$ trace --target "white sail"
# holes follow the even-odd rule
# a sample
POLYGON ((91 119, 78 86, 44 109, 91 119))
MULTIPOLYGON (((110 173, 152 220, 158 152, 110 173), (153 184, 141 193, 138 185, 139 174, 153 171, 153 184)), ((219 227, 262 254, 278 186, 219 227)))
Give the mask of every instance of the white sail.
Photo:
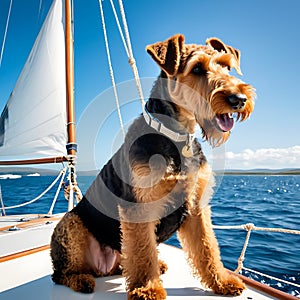
POLYGON ((64 23, 63 8, 62 0, 55 0, 52 5, 47 16, 14 89, 0 117, 0 160, 7 159, 15 160, 59 156, 66 155, 66 101, 65 62, 64 23))

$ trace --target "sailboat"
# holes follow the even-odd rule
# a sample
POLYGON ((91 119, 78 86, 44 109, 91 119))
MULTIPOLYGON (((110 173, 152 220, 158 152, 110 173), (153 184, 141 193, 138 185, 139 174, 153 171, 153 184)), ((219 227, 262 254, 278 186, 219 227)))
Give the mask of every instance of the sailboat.
MULTIPOLYGON (((1 115, 0 122, 0 156, 14 158, 10 160, 1 160, 0 165, 24 165, 58 163, 66 162, 67 166, 63 168, 55 182, 59 182, 59 190, 62 186, 64 177, 67 172, 68 190, 68 210, 72 209, 81 196, 76 180, 76 157, 77 151, 74 106, 74 84, 72 22, 72 9, 70 0, 54 0, 14 89, 1 115)), ((122 276, 115 276, 98 278, 96 290, 91 296, 77 293, 64 286, 55 285, 51 280, 52 269, 49 252, 49 241, 54 228, 64 213, 52 214, 58 191, 47 214, 11 215, 5 215, 6 209, 2 200, 0 204, 2 214, 0 218, 0 299, 108 299, 126 299, 125 282, 122 276)), ((187 265, 182 250, 171 246, 159 245, 160 256, 169 265, 169 271, 161 277, 168 294, 167 299, 221 299, 203 286, 192 275, 187 265)), ((243 276, 248 288, 243 294, 235 299, 297 299, 292 296, 263 285, 243 276)))

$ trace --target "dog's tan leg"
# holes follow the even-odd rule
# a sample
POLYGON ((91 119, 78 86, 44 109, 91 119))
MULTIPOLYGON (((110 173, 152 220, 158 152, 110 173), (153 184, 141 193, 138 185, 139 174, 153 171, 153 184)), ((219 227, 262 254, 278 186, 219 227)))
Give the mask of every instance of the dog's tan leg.
POLYGON ((155 232, 156 222, 142 223, 135 223, 121 222, 122 240, 122 251, 123 259, 122 264, 123 270, 123 274, 126 278, 126 281, 128 293, 128 299, 132 300, 139 299, 153 299, 160 300, 166 298, 166 293, 161 284, 159 277, 161 272, 156 247, 156 237, 155 232))
POLYGON ((149 299, 162 300, 166 298, 166 293, 161 283, 159 276, 165 269, 165 265, 161 269, 162 264, 158 261, 157 246, 156 227, 159 219, 164 210, 164 205, 159 201, 168 195, 174 186, 173 182, 169 182, 161 179, 164 174, 159 169, 152 168, 151 171, 148 164, 142 165, 138 164, 133 167, 133 189, 137 202, 132 209, 120 209, 122 240, 122 253, 124 260, 122 261, 123 271, 126 279, 128 294, 128 299, 149 299), (144 222, 140 217, 145 218, 144 222))
POLYGON ((196 274, 200 276, 203 284, 210 288, 216 293, 226 295, 240 295, 245 288, 245 286, 242 281, 236 276, 229 273, 222 265, 218 243, 212 228, 210 216, 210 208, 208 205, 196 216, 189 215, 180 229, 178 235, 183 248, 187 253, 189 262, 193 268, 196 274))
POLYGON ((236 276, 229 273, 224 267, 221 261, 219 246, 212 227, 210 206, 206 205, 202 209, 198 204, 200 199, 200 205, 203 201, 207 202, 208 199, 204 199, 203 197, 210 197, 212 192, 211 179, 211 175, 207 166, 205 166, 200 170, 201 174, 198 178, 194 195, 194 199, 189 199, 189 214, 179 230, 178 235, 182 246, 187 254, 188 260, 194 271, 200 277, 203 284, 210 288, 216 293, 226 295, 240 295, 245 288, 244 283, 236 276))

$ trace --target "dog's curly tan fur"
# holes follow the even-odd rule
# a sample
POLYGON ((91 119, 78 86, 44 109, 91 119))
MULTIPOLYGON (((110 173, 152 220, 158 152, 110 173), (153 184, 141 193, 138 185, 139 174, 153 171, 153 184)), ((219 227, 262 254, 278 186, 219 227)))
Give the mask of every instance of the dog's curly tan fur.
POLYGON ((162 125, 177 133, 188 137, 186 141, 174 141, 170 136, 161 134, 142 116, 136 119, 129 129, 123 145, 101 171, 79 204, 70 212, 65 215, 54 231, 51 242, 51 254, 54 268, 53 279, 56 283, 64 284, 75 290, 88 293, 93 292, 95 285, 94 276, 102 276, 122 272, 126 279, 128 299, 166 299, 166 294, 159 276, 166 271, 166 265, 158 259, 157 244, 164 241, 178 230, 178 236, 194 273, 202 283, 216 293, 226 295, 239 295, 245 288, 244 283, 236 276, 228 272, 222 264, 218 244, 212 228, 210 207, 208 203, 213 193, 214 179, 212 172, 197 140, 190 140, 197 124, 201 127, 204 139, 216 147, 227 140, 234 123, 231 114, 236 113, 236 120, 246 120, 250 115, 254 107, 254 88, 229 73, 233 67, 240 76, 240 51, 223 43, 220 39, 211 38, 206 41, 206 45, 185 44, 183 35, 176 35, 164 41, 147 46, 148 52, 161 69, 161 73, 153 87, 145 108, 149 118, 154 118, 162 125))

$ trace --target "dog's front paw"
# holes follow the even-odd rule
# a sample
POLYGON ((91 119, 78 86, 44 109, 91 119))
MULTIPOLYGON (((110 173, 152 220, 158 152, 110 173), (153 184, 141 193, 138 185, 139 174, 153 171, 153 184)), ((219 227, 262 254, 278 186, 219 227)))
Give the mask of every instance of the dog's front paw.
POLYGON ((167 295, 166 296, 166 292, 160 283, 150 282, 144 287, 135 288, 134 290, 128 292, 128 300, 165 300, 167 295))
POLYGON ((221 278, 221 280, 214 284, 211 288, 216 294, 227 295, 237 296, 241 294, 243 294, 242 293, 246 287, 242 280, 235 275, 233 274, 225 274, 228 275, 223 277, 225 278, 221 278))

